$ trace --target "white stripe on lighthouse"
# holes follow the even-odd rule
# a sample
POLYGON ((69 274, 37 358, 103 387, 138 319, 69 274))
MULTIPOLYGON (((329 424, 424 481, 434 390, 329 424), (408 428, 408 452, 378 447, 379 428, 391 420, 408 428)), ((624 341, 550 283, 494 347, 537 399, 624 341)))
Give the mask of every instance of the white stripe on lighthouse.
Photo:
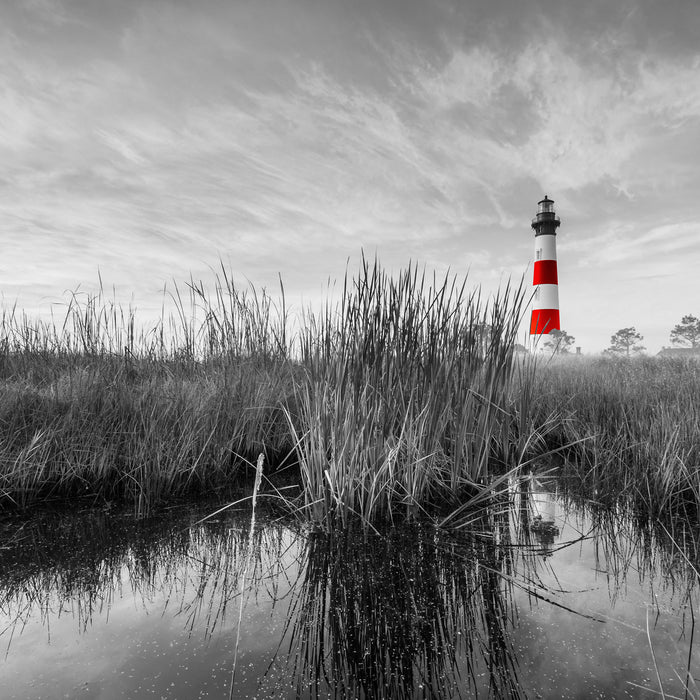
POLYGON ((533 309, 559 309, 558 285, 552 284, 541 284, 536 287, 535 296, 533 300, 533 309))
POLYGON ((556 236, 544 234, 535 237, 535 260, 557 260, 556 249, 556 236))

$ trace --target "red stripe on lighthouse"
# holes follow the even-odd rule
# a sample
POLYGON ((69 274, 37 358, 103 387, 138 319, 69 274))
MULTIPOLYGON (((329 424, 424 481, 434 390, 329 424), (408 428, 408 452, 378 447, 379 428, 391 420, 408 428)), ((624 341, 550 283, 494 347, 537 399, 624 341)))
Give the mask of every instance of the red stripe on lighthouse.
POLYGON ((539 260, 534 262, 534 270, 533 285, 546 284, 558 284, 557 265, 557 260, 539 260))
POLYGON ((554 330, 560 330, 560 315, 558 309, 536 309, 532 311, 531 321, 530 334, 546 334, 554 330))

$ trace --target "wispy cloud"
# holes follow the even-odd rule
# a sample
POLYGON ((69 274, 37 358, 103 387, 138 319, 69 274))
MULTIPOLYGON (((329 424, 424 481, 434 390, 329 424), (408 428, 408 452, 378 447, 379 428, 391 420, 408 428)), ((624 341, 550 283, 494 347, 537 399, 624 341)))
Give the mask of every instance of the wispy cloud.
POLYGON ((691 77, 697 72, 698 56, 686 60, 658 59, 652 64, 639 54, 633 67, 617 76, 610 65, 585 63, 562 40, 538 38, 518 53, 498 52, 488 47, 456 48, 450 60, 438 69, 417 68, 410 80, 412 94, 421 101, 435 126, 435 139, 443 151, 453 144, 452 135, 462 148, 455 149, 472 167, 497 183, 507 183, 518 177, 533 177, 552 190, 573 189, 610 178, 621 191, 634 191, 634 183, 628 182, 627 162, 658 129, 676 129, 698 113, 700 83, 691 77))
POLYGON ((700 221, 687 221, 655 226, 647 230, 631 224, 613 224, 602 234, 582 240, 565 241, 559 246, 567 255, 575 256, 577 264, 581 266, 589 266, 618 265, 621 261, 631 266, 639 260, 652 259, 658 262, 661 256, 680 253, 693 256, 700 259, 700 221))

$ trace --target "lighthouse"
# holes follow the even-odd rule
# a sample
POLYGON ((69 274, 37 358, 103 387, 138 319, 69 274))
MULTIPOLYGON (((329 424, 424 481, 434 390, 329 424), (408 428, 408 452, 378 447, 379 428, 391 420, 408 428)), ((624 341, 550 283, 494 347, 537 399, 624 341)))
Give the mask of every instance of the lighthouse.
POLYGON ((554 330, 561 330, 560 325, 556 244, 556 230, 560 223, 560 219, 556 216, 553 206, 554 202, 545 195, 544 199, 538 202, 538 212, 531 225, 535 232, 535 256, 533 282, 535 288, 530 328, 530 335, 536 335, 547 334, 554 330))

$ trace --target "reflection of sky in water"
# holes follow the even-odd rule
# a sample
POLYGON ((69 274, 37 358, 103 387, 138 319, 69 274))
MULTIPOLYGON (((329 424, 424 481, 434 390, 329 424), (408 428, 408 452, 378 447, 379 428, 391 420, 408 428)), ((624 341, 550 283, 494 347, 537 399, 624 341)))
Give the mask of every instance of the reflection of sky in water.
POLYGON ((659 553, 641 548, 622 516, 618 515, 618 535, 626 529, 631 538, 606 539, 580 511, 567 510, 548 493, 535 493, 531 501, 535 513, 549 513, 560 530, 551 547, 553 552, 538 570, 541 595, 578 613, 572 613, 521 592, 516 597, 520 615, 513 634, 525 678, 531 677, 531 687, 543 697, 584 698, 651 697, 659 691, 649 639, 652 644, 664 690, 683 696, 684 690, 678 676, 685 681, 692 622, 688 602, 688 590, 695 583, 677 579, 675 589, 659 562, 659 553), (570 546, 560 546, 567 542, 575 542, 570 546))
MULTIPOLYGON (((103 576, 96 585, 80 586, 80 576, 54 566, 46 577, 37 576, 43 564, 26 559, 26 572, 0 592, 0 658, 3 698, 227 698, 238 626, 240 574, 247 530, 243 522, 221 517, 218 522, 196 527, 190 540, 176 544, 156 539, 145 551, 142 547, 138 566, 127 537, 124 548, 103 565, 103 576), (21 616, 23 623, 12 624, 27 603, 34 602, 21 616), (152 552, 152 566, 144 565, 144 551, 152 552)), ((516 553, 491 595, 504 605, 498 623, 511 641, 517 663, 519 694, 525 698, 651 697, 653 693, 631 684, 658 690, 647 633, 647 621, 665 692, 683 696, 682 686, 675 672, 684 678, 691 630, 689 613, 682 619, 688 583, 677 571, 675 593, 662 569, 671 558, 642 547, 625 519, 619 524, 631 539, 611 539, 591 531, 590 520, 565 510, 561 503, 530 501, 530 517, 545 512, 554 518, 558 531, 547 557, 535 540, 532 550, 512 548, 516 553)), ((310 654, 293 632, 294 621, 302 620, 304 630, 315 627, 306 592, 317 591, 304 535, 274 524, 271 537, 264 528, 258 535, 255 561, 247 577, 234 698, 295 697, 295 683, 309 680, 301 676, 299 658, 295 673, 294 659, 286 659, 290 647, 294 653, 310 654)), ((479 642, 472 651, 478 696, 488 696, 488 657, 495 632, 485 622, 477 600, 474 627, 468 631, 479 642)), ((318 590, 340 590, 342 600, 358 605, 364 600, 362 582, 352 581, 355 562, 341 568, 329 587, 318 590)), ((382 612, 381 596, 389 594, 380 577, 375 591, 370 584, 371 601, 378 616, 369 622, 367 634, 389 630, 394 636, 396 620, 389 619, 392 602, 382 612)), ((468 651, 458 642, 469 636, 450 605, 437 601, 444 609, 447 642, 455 642, 463 675, 468 651)), ((396 576, 406 575, 407 600, 419 594, 413 589, 415 576, 400 571, 409 569, 424 544, 415 540, 409 556, 400 553, 385 560, 387 566, 396 566, 396 576)), ((489 556, 477 565, 457 549, 455 570, 466 567, 471 572, 496 567, 489 556)), ((357 618, 340 610, 334 632, 323 632, 328 656, 334 634, 357 618)), ((450 578, 444 559, 437 559, 441 592, 457 585, 450 578)), ((465 681, 457 684, 451 697, 470 697, 474 691, 465 681)), ((368 559, 369 572, 385 564, 381 553, 368 559)), ((350 549, 360 571, 363 545, 350 549)), ((326 550, 322 567, 334 566, 333 550, 326 550)), ((431 697, 419 683, 414 686, 413 697, 431 697)), ((484 588, 486 579, 466 577, 484 588)), ((344 665, 352 671, 356 658, 344 665)))
MULTIPOLYGON (((235 614, 212 638, 204 639, 200 628, 190 635, 184 631, 182 618, 164 610, 164 601, 159 597, 144 605, 133 600, 123 600, 111 611, 109 621, 99 616, 83 635, 77 635, 75 622, 68 613, 51 620, 50 642, 42 624, 36 621, 13 639, 10 653, 3 662, 2 677, 7 678, 0 698, 116 698, 159 697, 176 698, 227 697, 235 637, 235 614)), ((271 641, 277 639, 285 617, 285 610, 272 611, 268 601, 256 607, 249 605, 244 616, 238 674, 238 697, 254 697, 258 679, 263 677, 272 658, 271 641)))
MULTIPOLYGON (((0 608, 0 643, 4 656, 0 666, 4 680, 1 698, 113 698, 160 697, 175 698, 228 697, 239 608, 238 587, 236 578, 226 587, 216 569, 220 562, 211 561, 203 567, 207 548, 194 546, 190 557, 183 557, 159 571, 145 584, 134 572, 133 562, 118 569, 97 596, 87 601, 85 595, 63 598, 55 592, 40 591, 41 605, 34 605, 29 615, 23 614, 24 624, 8 626, 34 592, 0 608), (222 598, 229 598, 224 614, 220 607, 222 598)), ((284 546, 272 572, 258 566, 255 585, 246 592, 237 675, 237 697, 252 697, 273 658, 271 640, 279 639, 287 614, 287 602, 274 600, 289 593, 287 579, 294 581, 298 573, 295 564, 295 538, 282 530, 284 546), (276 590, 270 590, 270 578, 276 590)))

